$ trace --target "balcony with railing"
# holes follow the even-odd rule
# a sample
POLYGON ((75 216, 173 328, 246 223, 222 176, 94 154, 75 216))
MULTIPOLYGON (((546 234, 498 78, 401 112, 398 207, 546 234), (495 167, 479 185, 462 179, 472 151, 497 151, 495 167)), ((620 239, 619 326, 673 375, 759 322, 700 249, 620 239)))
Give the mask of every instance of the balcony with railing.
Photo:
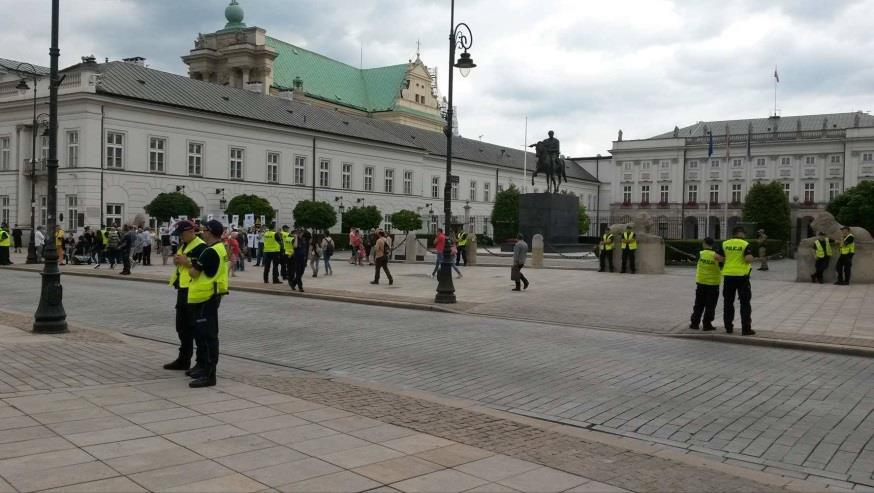
MULTIPOLYGON (((770 132, 761 133, 745 134, 720 135, 712 137, 714 145, 724 145, 730 141, 731 144, 745 144, 750 136, 752 143, 760 143, 778 141, 825 139, 838 139, 846 137, 846 129, 827 129, 796 131, 770 132)), ((694 137, 685 137, 686 145, 709 145, 710 140, 710 136, 698 136, 694 137)))

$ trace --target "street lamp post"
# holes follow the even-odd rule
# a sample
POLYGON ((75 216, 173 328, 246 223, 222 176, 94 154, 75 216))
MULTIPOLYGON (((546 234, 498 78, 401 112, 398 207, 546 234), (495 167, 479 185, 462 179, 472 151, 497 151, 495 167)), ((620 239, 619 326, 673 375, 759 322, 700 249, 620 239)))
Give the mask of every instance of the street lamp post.
MULTIPOLYGON (((444 188, 444 201, 445 227, 444 234, 448 235, 451 222, 452 159, 453 115, 453 66, 458 68, 461 75, 465 77, 469 74, 470 70, 476 66, 467 50, 472 46, 473 38, 470 28, 464 23, 454 24, 454 0, 452 0, 450 25, 449 48, 448 101, 444 131, 447 139, 446 148, 446 176, 444 188), (464 50, 456 62, 455 57, 457 47, 464 50)), ((455 291, 452 278, 452 268, 454 259, 452 258, 450 241, 444 241, 443 260, 438 275, 438 283, 435 303, 447 304, 456 302, 455 291)))
MULTIPOLYGON (((49 137, 49 150, 47 162, 48 175, 47 186, 47 226, 52 235, 52 247, 54 247, 54 232, 57 221, 56 213, 57 205, 57 167, 58 89, 60 82, 58 75, 59 50, 58 45, 59 0, 52 0, 52 21, 50 59, 49 137)), ((45 260, 42 276, 42 286, 39 303, 34 318, 33 332, 50 333, 67 332, 66 314, 62 302, 61 274, 58 268, 57 248, 48 248, 44 254, 45 260)))

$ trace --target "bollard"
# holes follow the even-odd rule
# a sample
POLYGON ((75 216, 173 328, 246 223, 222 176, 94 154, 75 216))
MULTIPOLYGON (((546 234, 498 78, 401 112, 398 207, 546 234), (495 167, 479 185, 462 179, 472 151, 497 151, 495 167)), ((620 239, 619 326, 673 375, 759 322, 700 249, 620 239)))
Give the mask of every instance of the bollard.
POLYGON ((543 268, 544 250, 544 244, 543 235, 539 234, 535 234, 532 239, 532 246, 531 250, 532 254, 532 268, 543 268))
POLYGON ((415 263, 417 259, 418 247, 417 240, 415 232, 409 232, 406 236, 404 245, 405 249, 405 258, 404 263, 415 263))
POLYGON ((467 266, 475 266, 477 262, 477 244, 476 235, 471 234, 469 238, 468 243, 466 247, 467 251, 467 266))

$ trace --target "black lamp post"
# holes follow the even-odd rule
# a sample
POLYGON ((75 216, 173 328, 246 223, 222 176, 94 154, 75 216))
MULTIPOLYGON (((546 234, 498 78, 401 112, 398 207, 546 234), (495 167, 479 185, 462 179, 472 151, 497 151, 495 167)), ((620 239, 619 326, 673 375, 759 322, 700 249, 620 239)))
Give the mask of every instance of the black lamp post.
POLYGON ((451 222, 451 193, 453 178, 451 171, 452 163, 453 111, 453 66, 458 68, 461 75, 465 77, 469 74, 470 70, 476 66, 467 50, 472 46, 473 38, 470 28, 464 23, 454 24, 454 0, 451 0, 451 11, 449 45, 448 105, 444 130, 447 139, 446 150, 446 176, 444 188, 444 206, 445 220, 444 233, 448 239, 444 243, 443 258, 438 275, 437 293, 435 297, 435 302, 445 304, 457 302, 452 277, 452 267, 454 259, 452 258, 450 242, 448 238, 451 222), (464 50, 456 62, 455 57, 457 47, 464 50))
POLYGON ((67 332, 66 314, 62 302, 61 274, 58 268, 58 259, 54 241, 54 231, 57 224, 57 171, 58 167, 57 150, 58 104, 58 87, 60 83, 58 72, 59 49, 58 44, 59 0, 52 0, 52 21, 50 59, 49 137, 49 150, 47 162, 48 175, 47 226, 52 235, 52 248, 46 249, 44 269, 42 273, 42 288, 38 307, 35 314, 33 328, 34 332, 49 333, 67 332))

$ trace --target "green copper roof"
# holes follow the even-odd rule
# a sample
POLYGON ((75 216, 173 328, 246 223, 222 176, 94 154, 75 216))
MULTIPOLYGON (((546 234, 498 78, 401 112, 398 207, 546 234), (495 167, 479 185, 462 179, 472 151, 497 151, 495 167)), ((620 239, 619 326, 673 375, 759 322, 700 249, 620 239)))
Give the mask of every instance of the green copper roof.
POLYGON ((359 69, 346 64, 271 37, 266 37, 266 44, 277 52, 277 57, 274 61, 274 86, 292 89, 294 77, 300 77, 303 81, 304 92, 309 96, 370 112, 388 111, 392 109, 408 70, 407 64, 367 69, 359 69))

